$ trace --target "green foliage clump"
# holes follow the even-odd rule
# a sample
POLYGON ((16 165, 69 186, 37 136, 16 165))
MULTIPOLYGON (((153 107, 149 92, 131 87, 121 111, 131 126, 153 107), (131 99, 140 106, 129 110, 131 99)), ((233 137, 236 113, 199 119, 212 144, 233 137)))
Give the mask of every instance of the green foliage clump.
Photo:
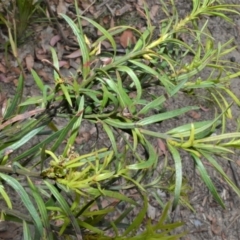
POLYGON ((168 17, 161 22, 159 39, 153 39, 154 28, 151 24, 149 14, 146 7, 147 29, 143 32, 128 26, 119 26, 106 30, 93 20, 80 16, 76 3, 77 18, 76 23, 66 15, 62 15, 76 36, 82 55, 82 61, 77 73, 70 81, 61 76, 56 51, 52 48, 53 65, 55 88, 45 85, 36 72, 32 70, 33 77, 42 94, 28 99, 22 103, 21 96, 24 81, 20 77, 17 95, 8 104, 0 134, 2 141, 0 146, 1 170, 0 177, 18 193, 28 212, 30 217, 11 211, 12 207, 11 199, 2 184, 1 193, 9 209, 2 218, 23 222, 24 232, 26 239, 30 238, 29 224, 35 227, 35 239, 54 239, 54 231, 69 240, 74 236, 78 239, 113 239, 176 239, 183 235, 171 235, 171 231, 182 224, 178 223, 166 223, 167 215, 171 203, 159 203, 164 205, 160 219, 154 226, 146 217, 148 205, 147 189, 151 187, 168 190, 173 193, 173 210, 186 196, 187 189, 183 176, 181 150, 190 155, 203 180, 217 202, 225 207, 203 163, 203 159, 207 160, 239 196, 240 191, 225 173, 217 160, 218 154, 226 158, 230 154, 234 154, 234 149, 239 148, 240 132, 225 133, 226 118, 231 117, 231 100, 239 106, 240 102, 229 88, 230 80, 240 74, 240 72, 232 73, 233 67, 221 59, 235 48, 229 47, 231 41, 215 47, 213 38, 207 31, 208 19, 200 28, 198 22, 206 16, 219 16, 229 22, 226 12, 239 14, 233 5, 222 5, 210 0, 199 1, 194 0, 192 12, 181 20, 172 1, 172 17, 168 12, 168 7, 162 2, 163 9, 168 17), (170 98, 176 97, 179 91, 192 92, 202 89, 209 91, 220 111, 213 120, 194 122, 174 128, 164 133, 151 131, 147 127, 158 122, 171 120, 199 107, 189 106, 164 112, 163 105, 170 98), (111 148, 93 149, 87 154, 82 154, 76 147, 75 141, 83 120, 102 128, 108 137, 111 148), (158 164, 158 154, 148 136, 164 141, 176 167, 172 170, 174 178, 167 187, 163 180, 164 172, 146 184, 146 180, 158 164), (127 49, 124 55, 117 55, 117 45, 113 37, 130 28, 136 35, 138 40, 133 47, 127 49), (84 34, 81 25, 82 18, 88 21, 102 32, 102 36, 92 44, 84 34), (45 134, 47 129, 49 133, 42 141, 17 156, 12 157, 10 153, 40 134, 45 134), (112 44, 113 54, 102 56, 101 43, 106 40, 112 44), (68 118, 67 124, 61 129, 54 125, 52 119, 57 116, 68 118), (149 94, 148 89, 154 86, 159 87, 164 91, 160 96, 149 94), (183 33, 188 34, 192 44, 184 43, 178 36, 183 33), (140 200, 136 202, 128 193, 128 189, 135 189, 140 200), (205 80, 200 77, 200 73, 207 68, 213 70, 205 80), (126 223, 126 217, 135 210, 133 221, 126 223), (19 176, 26 176, 27 186, 23 188, 19 176), (39 106, 33 111, 26 111, 27 106, 39 106), (124 143, 120 151, 119 144, 120 136, 124 143), (126 207, 122 211, 117 206, 124 203, 126 207), (187 61, 187 54, 192 55, 191 62, 187 61), (223 128, 219 135, 216 131, 217 127, 223 128), (139 146, 144 150, 144 155, 139 152, 139 146), (7 174, 18 174, 16 179, 7 174), (230 102, 225 96, 226 94, 231 98, 230 102), (152 114, 155 109, 158 113, 152 114), (104 207, 106 201, 110 202, 104 207))
POLYGON ((10 44, 16 58, 17 55, 15 54, 17 43, 22 42, 23 42, 23 38, 24 40, 28 34, 26 34, 27 27, 29 26, 31 17, 35 13, 39 6, 40 2, 41 1, 27 0, 11 0, 7 1, 2 1, 0 4, 0 26, 5 26, 7 30, 7 33, 9 40, 6 44, 10 44))

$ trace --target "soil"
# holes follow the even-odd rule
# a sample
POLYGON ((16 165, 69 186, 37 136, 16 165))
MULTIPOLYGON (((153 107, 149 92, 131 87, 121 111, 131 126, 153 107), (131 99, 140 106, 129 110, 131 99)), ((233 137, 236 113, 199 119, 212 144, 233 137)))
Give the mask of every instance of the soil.
MULTIPOLYGON (((240 204, 239 197, 220 179, 212 168, 208 166, 208 171, 225 203, 227 209, 222 209, 213 199, 197 173, 194 169, 194 165, 189 156, 183 155, 183 164, 184 174, 190 184, 192 190, 189 194, 189 200, 195 212, 192 211, 185 206, 179 205, 175 211, 171 214, 171 221, 183 221, 185 224, 178 232, 185 230, 189 233, 181 239, 185 240, 198 240, 202 239, 223 240, 235 240, 240 239, 240 204)), ((58 30, 56 26, 46 22, 34 23, 30 28, 34 27, 35 31, 31 39, 27 39, 25 44, 19 46, 19 51, 22 61, 25 65, 26 73, 26 77, 24 93, 25 97, 37 95, 38 91, 30 74, 27 68, 31 61, 27 63, 27 57, 33 57, 33 68, 41 74, 46 83, 53 86, 52 73, 52 68, 42 63, 41 58, 45 56, 50 59, 50 55, 48 49, 51 41, 58 30), (39 52, 45 48, 47 51, 39 52), (36 51, 39 51, 37 56, 36 51)), ((121 1, 113 0, 104 0, 102 1, 93 1, 92 5, 87 1, 83 1, 82 6, 85 16, 106 24, 113 24, 110 19, 114 19, 114 25, 124 24, 133 26, 143 28, 146 24, 136 6, 141 6, 143 1, 139 0, 125 0, 121 1), (118 16, 116 16, 117 11, 122 13, 118 16)), ((223 43, 234 37, 233 45, 238 46, 235 50, 229 54, 228 59, 232 58, 236 62, 240 62, 239 44, 240 40, 240 16, 234 14, 228 16, 233 20, 234 24, 227 23, 218 17, 209 17, 209 30, 213 36, 216 44, 219 42, 223 43)), ((13 57, 11 57, 10 61, 13 71, 0 76, 0 85, 2 93, 8 93, 8 97, 14 96, 18 70, 13 57)), ((184 106, 199 104, 200 100, 180 92, 177 97, 168 102, 167 109, 171 109, 184 106)), ((84 122, 81 130, 82 140, 84 143, 84 151, 89 151, 95 138, 93 126, 84 122), (92 131, 90 139, 83 136, 92 131)), ((152 126, 152 130, 164 132, 183 123, 191 122, 193 118, 187 114, 175 121, 165 122, 152 126)), ((225 172, 234 179, 236 184, 240 183, 238 177, 240 174, 240 167, 234 162, 239 160, 237 154, 232 162, 233 170, 229 163, 219 157, 219 162, 221 162, 225 172)), ((154 14, 153 23, 157 28, 164 15, 160 7, 161 5, 159 0, 147 0, 150 11, 154 14), (158 6, 158 11, 154 13, 156 6, 158 6)), ((8 231, 0 231, 0 239, 17 239, 21 239, 21 231, 19 231, 19 226, 15 225, 15 231, 12 227, 8 227, 8 231)), ((176 0, 177 8, 180 16, 185 16, 191 11, 191 1, 187 0, 176 0)), ((231 132, 236 131, 237 122, 239 115, 239 108, 233 104, 233 119, 228 121, 227 129, 231 132)), ((77 60, 72 58, 70 67, 62 68, 61 73, 68 77, 72 73, 77 72, 73 61, 77 60)), ((235 92, 236 96, 240 97, 240 79, 238 78, 231 82, 231 89, 235 92)), ((156 217, 160 215, 161 211, 159 207, 155 202, 153 196, 149 192, 150 203, 156 217)), ((84 28, 87 35, 90 39, 94 39, 97 35, 96 31, 87 24, 84 28)), ((65 41, 61 41, 54 46, 58 51, 60 57, 67 48, 65 41)), ((214 109, 210 106, 211 111, 201 115, 200 120, 214 118, 214 109)), ((109 143, 105 135, 100 135, 100 142, 109 143)), ((59 6, 57 1, 49 1, 51 6, 59 6)), ((15 207, 21 209, 22 204, 16 200, 15 207)), ((1 47, 0 53, 1 59, 4 59, 4 52, 1 47)), ((239 0, 233 1, 228 0, 226 3, 237 4, 239 0)), ((70 3, 68 6, 68 11, 73 8, 71 1, 65 1, 70 3)), ((168 196, 163 194, 167 201, 168 196)), ((64 123, 58 122, 59 126, 64 123)), ((163 160, 159 158, 159 163, 163 160)), ((36 142, 41 140, 36 139, 36 142)))

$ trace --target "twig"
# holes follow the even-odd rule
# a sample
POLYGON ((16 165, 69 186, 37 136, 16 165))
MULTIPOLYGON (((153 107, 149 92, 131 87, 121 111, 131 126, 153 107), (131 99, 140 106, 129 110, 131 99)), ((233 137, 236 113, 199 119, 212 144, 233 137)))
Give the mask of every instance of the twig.
POLYGON ((22 120, 30 118, 30 117, 42 112, 46 110, 45 109, 39 108, 40 109, 31 110, 33 111, 26 112, 22 114, 20 114, 8 120, 0 125, 0 130, 4 129, 7 126, 13 123, 18 121, 22 121, 22 120))

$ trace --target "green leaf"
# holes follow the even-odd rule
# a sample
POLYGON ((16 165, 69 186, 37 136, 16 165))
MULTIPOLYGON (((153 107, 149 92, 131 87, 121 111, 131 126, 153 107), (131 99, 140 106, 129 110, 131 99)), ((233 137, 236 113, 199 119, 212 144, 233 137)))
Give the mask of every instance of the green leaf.
POLYGON ((65 215, 66 215, 71 222, 74 228, 75 232, 75 234, 81 236, 81 230, 78 224, 77 219, 76 219, 64 197, 59 192, 52 184, 45 180, 44 182, 45 184, 53 195, 57 201, 57 202, 60 206, 65 215))
POLYGON ((231 153, 232 153, 233 155, 234 151, 225 147, 222 147, 215 144, 205 144, 207 143, 201 144, 195 144, 194 142, 193 147, 199 151, 199 150, 203 150, 207 151, 212 154, 222 154, 220 155, 231 153))
POLYGON ((197 156, 193 153, 191 153, 191 155, 193 158, 196 164, 196 167, 200 174, 202 179, 205 183, 211 193, 218 204, 224 208, 225 208, 224 204, 222 200, 217 192, 217 191, 214 185, 205 168, 198 156, 197 156))
POLYGON ((127 229, 125 231, 123 234, 123 236, 127 236, 129 234, 133 231, 139 228, 142 223, 143 220, 147 212, 148 205, 148 201, 146 196, 145 195, 141 195, 143 196, 143 206, 138 214, 127 229))
POLYGON ((67 156, 67 151, 68 153, 70 149, 74 144, 74 142, 77 136, 78 135, 82 120, 84 108, 84 96, 83 96, 79 99, 78 114, 79 112, 78 117, 74 124, 72 128, 70 137, 68 139, 65 149, 63 153, 63 156, 67 156))
POLYGON ((41 96, 33 96, 35 97, 31 97, 29 98, 25 101, 18 105, 21 106, 25 106, 32 105, 37 104, 35 105, 42 103, 43 101, 43 97, 41 96))
POLYGON ((240 190, 234 183, 227 175, 222 168, 218 163, 213 157, 211 153, 209 152, 203 151, 199 151, 212 165, 222 176, 224 179, 229 185, 236 193, 239 197, 240 195, 240 190))
MULTIPOLYGON (((141 84, 139 79, 132 69, 126 66, 118 66, 117 69, 119 71, 127 73, 130 77, 134 84, 137 91, 137 95, 135 99, 133 100, 137 101, 141 98, 142 94, 142 89, 141 84)), ((133 84, 130 84, 131 87, 133 87, 133 84)))
POLYGON ((198 107, 190 106, 188 107, 187 107, 171 111, 165 112, 167 113, 162 113, 154 115, 151 116, 143 119, 137 122, 136 123, 137 126, 143 126, 158 122, 160 122, 164 120, 170 119, 174 117, 176 117, 185 113, 191 110, 194 110, 199 109, 198 107))
POLYGON ((85 17, 81 15, 80 17, 85 20, 89 22, 94 26, 103 34, 106 39, 108 39, 111 44, 111 45, 113 49, 115 53, 117 48, 117 47, 114 39, 110 33, 110 31, 108 31, 101 26, 101 25, 94 21, 90 18, 85 17))
MULTIPOLYGON (((213 120, 204 121, 200 122, 196 122, 192 123, 195 130, 195 139, 201 139, 211 134, 221 123, 221 121, 217 118, 213 120)), ((189 137, 191 132, 191 123, 187 124, 174 128, 167 132, 167 134, 171 135, 171 137, 175 137, 180 138, 189 137)))
POLYGON ((86 190, 89 194, 94 195, 94 197, 99 197, 97 196, 104 194, 102 195, 107 196, 111 198, 117 199, 122 201, 127 202, 134 205, 138 205, 137 204, 135 201, 128 197, 116 191, 113 191, 101 189, 101 191, 97 190, 99 189, 92 188, 90 188, 86 190))
MULTIPOLYGON (((9 146, 7 147, 12 151, 13 151, 17 149, 23 145, 35 136, 44 129, 45 126, 41 126, 43 127, 35 128, 37 129, 33 130, 22 138, 16 142, 9 146)), ((4 156, 6 149, 5 149, 1 151, 0 152, 0 156, 4 156)))
POLYGON ((62 129, 64 130, 62 130, 60 135, 51 148, 51 151, 54 152, 55 152, 57 148, 61 145, 64 140, 65 140, 68 133, 70 131, 74 124, 79 118, 78 114, 83 114, 80 112, 78 113, 68 122, 67 126, 62 129))
POLYGON ((60 83, 60 87, 62 90, 65 97, 67 101, 71 107, 73 106, 72 103, 71 97, 70 97, 68 88, 63 84, 65 83, 60 83))
POLYGON ((29 197, 28 194, 19 182, 14 178, 5 174, 1 173, 0 172, 0 177, 9 185, 13 188, 20 197, 26 208, 28 209, 29 213, 31 216, 35 226, 40 235, 43 236, 43 228, 41 219, 35 207, 29 197))
POLYGON ((8 107, 4 116, 5 119, 7 119, 11 117, 12 115, 17 114, 18 109, 18 105, 20 102, 22 97, 23 89, 24 79, 22 75, 21 74, 18 80, 18 84, 17 88, 16 93, 12 101, 10 106, 8 107))
POLYGON ((106 119, 103 120, 101 120, 107 124, 117 128, 124 129, 131 129, 137 127, 136 123, 132 122, 125 122, 124 120, 120 120, 111 118, 106 119))
POLYGON ((127 166, 127 169, 137 170, 142 169, 147 169, 154 165, 156 162, 158 158, 157 154, 151 143, 149 142, 145 139, 146 140, 144 140, 146 144, 145 143, 147 153, 149 154, 149 158, 147 160, 140 163, 132 164, 127 166))
POLYGON ((23 238, 26 239, 31 240, 32 239, 30 230, 28 225, 25 220, 24 222, 23 220, 23 238))
POLYGON ((212 142, 216 141, 225 140, 229 138, 231 139, 236 138, 240 138, 240 133, 238 132, 234 132, 232 133, 228 133, 217 135, 211 136, 201 139, 194 141, 197 143, 201 143, 212 142))
POLYGON ((84 221, 79 220, 78 223, 80 224, 78 225, 94 233, 98 234, 103 235, 104 232, 98 228, 91 225, 84 221))
POLYGON ((182 184, 182 161, 179 153, 176 148, 175 148, 170 144, 168 144, 168 148, 170 151, 175 163, 175 184, 174 197, 173 206, 173 210, 177 207, 179 200, 181 192, 182 184))
POLYGON ((154 27, 149 27, 151 28, 146 28, 145 30, 137 41, 134 47, 133 51, 137 51, 145 47, 146 46, 146 42, 151 34, 152 34, 154 29, 156 28, 154 27))
POLYGON ((54 133, 47 138, 41 142, 40 142, 31 148, 25 151, 21 154, 16 157, 12 159, 13 162, 18 161, 26 157, 29 157, 37 152, 41 153, 40 152, 40 150, 43 145, 47 145, 46 146, 51 143, 62 133, 64 129, 63 129, 59 130, 60 131, 54 133))
POLYGON ((112 147, 115 153, 117 154, 118 152, 117 144, 115 138, 114 134, 113 133, 113 129, 111 129, 108 125, 103 122, 102 121, 102 125, 104 130, 107 134, 109 139, 111 142, 112 147))
POLYGON ((166 99, 163 95, 159 97, 152 101, 151 101, 142 108, 138 113, 138 115, 144 114, 148 113, 149 110, 153 109, 162 105, 166 100, 166 99))
POLYGON ((41 215, 42 222, 45 229, 45 231, 49 240, 53 240, 54 239, 52 230, 51 229, 49 219, 47 212, 47 211, 44 200, 41 196, 37 188, 32 182, 30 178, 27 178, 28 182, 29 185, 33 196, 35 201, 36 201, 39 211, 41 215))
POLYGON ((115 81, 111 78, 105 78, 101 80, 99 79, 101 81, 109 86, 117 95, 117 97, 119 101, 120 106, 123 108, 127 107, 131 107, 132 103, 132 101, 128 95, 125 89, 122 88, 124 87, 119 86, 119 83, 121 80, 120 76, 118 74, 118 83, 114 82, 115 81))
POLYGON ((60 77, 62 76, 59 76, 58 72, 55 71, 57 70, 59 70, 59 64, 58 57, 54 48, 51 47, 50 49, 52 54, 53 62, 53 64, 56 69, 56 70, 54 68, 54 76, 55 84, 57 84, 59 80, 61 81, 60 77))
POLYGON ((8 195, 4 189, 4 186, 2 185, 0 185, 0 195, 2 196, 6 203, 8 207, 8 208, 12 209, 12 205, 11 200, 8 195))
POLYGON ((41 79, 38 75, 36 71, 32 69, 31 68, 31 73, 36 84, 41 91, 43 91, 44 85, 44 84, 41 79))
MULTIPOLYGON (((71 28, 72 29, 74 34, 77 38, 78 43, 81 51, 81 53, 83 60, 82 67, 83 81, 86 79, 90 72, 89 61, 90 63, 90 58, 89 51, 88 47, 86 43, 86 39, 84 38, 84 34, 81 28, 81 22, 78 27, 73 21, 73 20, 66 15, 62 14, 60 14, 65 20, 71 28)), ((78 20, 79 18, 80 14, 79 16, 78 14, 78 20)))
POLYGON ((169 201, 165 206, 161 215, 160 219, 158 223, 155 227, 155 231, 156 230, 162 225, 163 225, 164 221, 167 220, 168 216, 168 212, 170 208, 171 204, 171 201, 169 201))

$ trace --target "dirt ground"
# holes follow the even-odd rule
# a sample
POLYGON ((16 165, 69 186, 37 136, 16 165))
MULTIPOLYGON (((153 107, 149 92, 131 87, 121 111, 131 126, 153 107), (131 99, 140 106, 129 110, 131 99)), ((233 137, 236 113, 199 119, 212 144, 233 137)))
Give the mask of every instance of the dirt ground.
MULTIPOLYGON (((184 173, 191 185, 192 191, 189 198, 190 202, 195 210, 194 212, 183 206, 178 206, 176 210, 172 213, 172 221, 182 221, 186 224, 178 231, 187 230, 188 234, 181 239, 186 240, 198 240, 202 239, 223 240, 235 240, 240 239, 240 203, 239 199, 233 191, 219 178, 214 170, 209 167, 208 169, 211 177, 213 178, 219 192, 226 204, 226 210, 217 205, 195 171, 192 161, 188 156, 183 156, 184 173)), ((47 22, 33 24, 35 30, 34 35, 34 41, 30 40, 19 47, 20 56, 25 65, 27 75, 24 92, 25 96, 33 96, 39 93, 34 85, 33 80, 27 69, 33 64, 33 67, 49 85, 53 84, 51 75, 52 69, 41 62, 41 58, 49 58, 48 48, 57 31, 56 26, 47 22)), ((142 0, 125 0, 121 1, 113 0, 106 0, 100 1, 83 1, 81 8, 85 15, 98 21, 102 24, 109 25, 129 24, 141 28, 146 25, 137 7, 142 6, 142 0)), ((209 30, 215 39, 215 42, 225 42, 234 37, 234 44, 238 47, 227 57, 234 58, 236 62, 240 62, 240 16, 234 15, 229 15, 233 20, 234 24, 230 24, 217 17, 209 18, 209 30)), ((0 80, 1 92, 7 92, 9 96, 13 96, 15 89, 18 69, 13 59, 12 61, 13 71, 0 74, 0 80)), ((147 0, 152 16, 153 24, 157 26, 162 16, 161 6, 158 0, 147 0)), ((177 126, 180 121, 184 123, 191 121, 191 117, 185 115, 183 119, 178 119, 178 122, 170 122, 152 126, 153 130, 165 132, 168 129, 177 126)), ((177 99, 169 101, 169 110, 174 104, 174 108, 184 106, 197 100, 180 93, 177 99)), ((236 184, 240 183, 240 169, 238 165, 233 163, 234 171, 229 164, 220 158, 225 172, 229 174, 233 179, 233 170, 236 177, 236 184)), ((180 16, 187 15, 191 9, 191 0, 175 0, 180 16)), ((17 226, 6 233, 0 231, 0 239, 21 239, 21 232, 17 226)), ((234 119, 228 122, 228 131, 236 131, 236 122, 239 116, 239 107, 233 106, 234 119)), ((63 68, 62 72, 65 76, 69 76, 69 72, 76 72, 77 57, 75 58, 70 58, 70 66, 63 68)), ((67 48, 65 42, 61 41, 54 45, 58 52, 60 59, 65 53, 68 48, 70 55, 71 47, 67 48)), ((240 79, 238 78, 232 82, 231 87, 235 94, 240 97, 240 79)), ((88 36, 92 38, 96 37, 97 32, 86 23, 85 30, 88 36)), ((159 216, 161 212, 158 206, 151 200, 152 208, 156 215, 159 216)), ((65 1, 70 5, 63 4, 61 11, 70 11, 72 6, 71 1, 65 1)), ((214 112, 203 115, 201 119, 209 119, 214 116, 214 112)), ((82 132, 91 131, 91 126, 87 125, 83 126, 82 132)), ((51 6, 59 6, 59 2, 56 0, 49 1, 51 6)), ((86 141, 84 148, 89 149, 91 145, 91 141, 86 141)), ((0 54, 0 59, 4 59, 4 52, 1 47, 0 54)), ((238 0, 232 1, 227 0, 227 3, 238 4, 238 0)), ((101 136, 103 141, 106 136, 101 136)), ((1 41, 2 34, 0 35, 0 45, 1 41)), ((235 160, 239 160, 236 155, 235 160)), ((65 61, 63 57, 61 61, 65 61)))

